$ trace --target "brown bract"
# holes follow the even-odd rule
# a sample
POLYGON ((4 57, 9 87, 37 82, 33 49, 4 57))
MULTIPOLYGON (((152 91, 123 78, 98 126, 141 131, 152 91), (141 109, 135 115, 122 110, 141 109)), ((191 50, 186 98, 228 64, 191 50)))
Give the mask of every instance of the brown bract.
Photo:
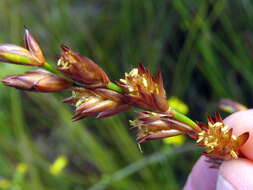
POLYGON ((198 137, 197 141, 198 145, 204 147, 205 149, 205 155, 212 158, 219 158, 225 160, 237 159, 240 153, 240 149, 246 142, 249 137, 249 132, 246 132, 239 136, 236 136, 232 134, 233 129, 232 128, 228 129, 228 127, 224 124, 220 115, 218 114, 217 114, 213 117, 208 116, 208 125, 203 124, 199 124, 199 126, 202 130, 199 134, 198 132, 198 137))
POLYGON ((26 74, 14 75, 5 77, 2 81, 5 85, 13 87, 18 89, 31 91, 42 92, 54 92, 63 90, 67 89, 72 86, 71 82, 63 78, 43 70, 35 70, 25 73, 26 74))
POLYGON ((30 54, 34 56, 37 60, 40 66, 41 66, 45 63, 45 59, 41 49, 38 43, 29 31, 28 29, 25 29, 24 40, 25 47, 29 50, 30 54))
POLYGON ((132 69, 130 72, 125 74, 125 78, 117 82, 119 86, 123 88, 126 92, 125 96, 127 97, 130 102, 130 103, 143 109, 149 110, 157 112, 166 112, 168 109, 168 105, 166 97, 166 94, 163 85, 163 81, 162 76, 160 71, 158 72, 156 76, 152 76, 149 70, 145 69, 145 67, 144 66, 140 64, 137 68, 132 69))
POLYGON ((80 55, 72 50, 66 46, 63 45, 61 46, 62 50, 62 54, 59 60, 58 61, 59 70, 72 79, 78 82, 83 84, 88 85, 91 87, 102 87, 104 86, 110 81, 108 77, 102 68, 101 68, 91 60, 86 57, 80 55))
POLYGON ((143 143, 150 140, 154 140, 178 135, 185 133, 191 132, 193 129, 189 126, 188 125, 174 119, 171 114, 167 113, 168 114, 163 114, 152 112, 139 112, 139 115, 137 119, 133 121, 130 121, 130 124, 134 127, 131 127, 138 130, 137 140, 139 143, 143 143))
POLYGON ((118 113, 130 109, 131 107, 125 103, 125 101, 124 96, 114 91, 108 89, 102 88, 91 89, 83 88, 74 88, 72 97, 69 98, 64 100, 65 103, 73 104, 76 107, 75 114, 73 117, 73 120, 79 120, 85 117, 93 115, 97 115, 97 118, 107 117, 118 113))

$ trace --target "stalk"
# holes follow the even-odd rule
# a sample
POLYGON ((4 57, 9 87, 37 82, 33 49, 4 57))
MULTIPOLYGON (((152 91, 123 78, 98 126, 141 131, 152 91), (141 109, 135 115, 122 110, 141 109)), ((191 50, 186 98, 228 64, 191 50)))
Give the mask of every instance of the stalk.
POLYGON ((116 84, 112 82, 109 82, 109 84, 108 82, 106 86, 107 88, 120 93, 124 93, 124 91, 121 87, 116 84))
POLYGON ((51 65, 46 62, 45 62, 43 66, 43 68, 57 75, 61 75, 61 73, 55 68, 51 65))
MULTIPOLYGON (((172 114, 172 118, 174 118, 176 120, 186 124, 190 126, 198 132, 200 131, 200 129, 196 123, 188 117, 185 115, 178 112, 175 109, 171 108, 170 107, 168 112, 172 114)), ((121 87, 116 84, 112 82, 108 82, 110 83, 107 83, 106 87, 109 89, 123 94, 124 92, 124 91, 121 87)), ((60 75, 61 73, 51 65, 46 62, 43 66, 43 68, 55 74, 60 75)))
POLYGON ((176 119, 176 120, 186 124, 192 127, 195 131, 200 132, 201 130, 195 122, 185 115, 177 111, 172 108, 171 109, 170 107, 168 112, 172 114, 172 118, 176 119))

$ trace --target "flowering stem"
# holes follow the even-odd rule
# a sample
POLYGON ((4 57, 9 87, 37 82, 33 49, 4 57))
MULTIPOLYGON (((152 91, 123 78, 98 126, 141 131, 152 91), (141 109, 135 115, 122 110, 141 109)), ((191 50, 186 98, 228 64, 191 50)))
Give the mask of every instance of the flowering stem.
POLYGON ((45 62, 43 66, 43 68, 57 75, 60 75, 61 73, 51 65, 46 62, 45 62))
POLYGON ((188 117, 186 115, 182 114, 171 108, 169 109, 169 113, 172 113, 172 117, 177 120, 190 126, 198 132, 200 131, 200 129, 196 123, 188 117))
MULTIPOLYGON (((188 125, 194 129, 194 130, 198 132, 200 129, 196 123, 188 117, 186 115, 182 114, 171 108, 170 108, 168 112, 172 114, 172 117, 178 121, 179 121, 188 125)), ((116 84, 112 82, 108 82, 110 83, 107 83, 106 87, 111 90, 121 93, 124 93, 124 91, 121 87, 116 84)), ((47 63, 46 62, 43 66, 43 68, 57 75, 62 74, 57 70, 51 65, 47 63)))

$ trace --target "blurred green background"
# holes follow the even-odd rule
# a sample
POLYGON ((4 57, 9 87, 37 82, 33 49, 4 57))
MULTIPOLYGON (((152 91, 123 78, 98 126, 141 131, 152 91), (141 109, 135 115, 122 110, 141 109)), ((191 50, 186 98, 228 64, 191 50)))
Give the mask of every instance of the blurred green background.
MULTIPOLYGON (((188 104, 190 110, 189 117, 199 121, 205 121, 206 114, 210 114, 217 110, 216 104, 222 98, 230 98, 251 106, 252 102, 253 76, 252 62, 253 34, 253 2, 248 0, 128 0, 6 0, 0 0, 0 43, 7 43, 22 44, 22 34, 24 26, 28 27, 40 43, 49 61, 55 64, 56 59, 60 52, 59 46, 62 42, 97 62, 115 80, 119 79, 127 70, 141 62, 154 72, 157 68, 161 68, 165 81, 165 85, 168 96, 176 96, 188 104)), ((142 146, 143 154, 139 149, 135 139, 135 132, 129 130, 128 120, 135 117, 135 112, 129 112, 108 118, 97 120, 90 118, 77 122, 71 122, 72 108, 61 103, 62 99, 71 95, 70 92, 47 94, 28 93, 0 85, 0 189, 30 190, 53 190, 57 189, 66 190, 80 190, 84 189, 95 190, 109 189, 122 190, 156 189, 181 190, 194 163, 200 155, 200 150, 195 147, 190 139, 183 145, 177 147, 166 144, 161 140, 146 143, 142 146), (64 169, 60 169, 65 160, 69 160, 64 169), (58 167, 59 171, 53 172, 49 167, 58 167), (65 157, 55 162, 60 155, 65 157)), ((0 64, 0 78, 12 74, 21 73, 32 68, 14 65, 0 64)))

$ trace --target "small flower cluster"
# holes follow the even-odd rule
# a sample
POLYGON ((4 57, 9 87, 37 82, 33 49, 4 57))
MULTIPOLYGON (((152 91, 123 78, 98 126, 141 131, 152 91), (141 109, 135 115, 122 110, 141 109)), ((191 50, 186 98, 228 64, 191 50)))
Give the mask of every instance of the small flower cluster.
POLYGON ((208 155, 210 157, 214 158, 218 158, 226 160, 237 159, 240 153, 240 150, 241 146, 245 144, 249 137, 249 132, 246 132, 238 136, 233 135, 233 130, 232 128, 228 129, 228 127, 224 124, 220 115, 216 113, 217 114, 213 117, 208 116, 208 125, 203 124, 199 123, 199 127, 200 126, 202 130, 198 134, 197 142, 199 146, 202 146, 206 148, 206 152, 204 154, 208 155))
MULTIPOLYGON (((75 113, 72 120, 79 120, 89 116, 96 115, 97 118, 108 117, 130 109, 136 107, 145 110, 138 113, 138 118, 130 122, 132 128, 137 130, 137 142, 142 143, 147 141, 185 134, 196 140, 196 144, 205 148, 205 155, 214 160, 214 163, 218 163, 217 160, 224 160, 237 159, 240 155, 240 148, 245 144, 250 134, 246 132, 239 136, 234 136, 231 130, 223 122, 219 114, 217 114, 213 117, 208 117, 208 124, 196 123, 186 116, 173 109, 168 103, 163 83, 162 73, 159 70, 155 77, 141 64, 136 68, 134 68, 121 79, 113 83, 102 68, 88 58, 83 56, 64 45, 61 46, 62 53, 58 61, 58 67, 57 69, 47 63, 41 50, 35 39, 26 28, 24 39, 25 47, 22 47, 10 44, 0 44, 0 61, 3 62, 39 67, 40 69, 31 71, 24 74, 9 76, 5 77, 2 81, 5 85, 24 90, 40 92, 54 92, 64 90, 72 90, 72 96, 64 100, 64 102, 75 106, 75 113)), ((228 108, 228 103, 226 100, 222 108, 228 108)), ((235 109, 240 107, 239 105, 233 104, 235 109)))

